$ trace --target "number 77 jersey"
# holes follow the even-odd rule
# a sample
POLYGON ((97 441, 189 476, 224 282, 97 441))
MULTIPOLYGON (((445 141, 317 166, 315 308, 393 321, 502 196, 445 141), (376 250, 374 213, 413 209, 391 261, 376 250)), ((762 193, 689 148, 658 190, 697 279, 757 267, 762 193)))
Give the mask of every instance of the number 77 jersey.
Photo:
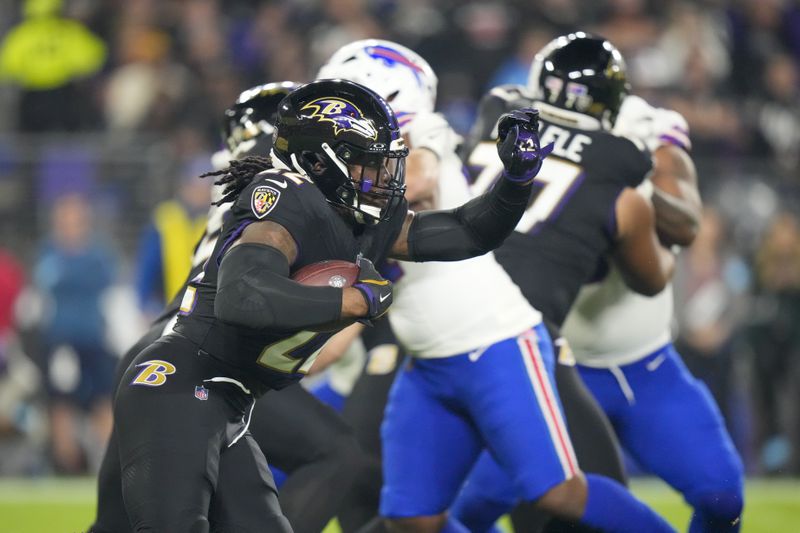
POLYGON ((604 275, 604 257, 614 245, 616 238, 616 201, 625 187, 637 187, 652 169, 651 155, 628 139, 616 136, 601 128, 600 122, 586 115, 564 110, 529 98, 524 87, 504 86, 494 89, 481 100, 478 119, 464 151, 474 194, 481 194, 497 180, 503 168, 496 150, 496 122, 501 114, 511 109, 534 107, 540 110, 540 136, 542 145, 554 142, 554 150, 544 163, 534 182, 535 190, 530 204, 515 231, 494 254, 532 305, 541 311, 547 319, 561 326, 582 284, 604 275))

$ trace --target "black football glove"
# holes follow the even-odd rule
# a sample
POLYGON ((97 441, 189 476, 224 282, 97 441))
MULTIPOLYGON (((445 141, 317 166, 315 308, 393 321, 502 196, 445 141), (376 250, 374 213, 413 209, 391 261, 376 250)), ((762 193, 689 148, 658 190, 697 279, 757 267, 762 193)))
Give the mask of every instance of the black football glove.
POLYGON ((504 178, 516 183, 525 184, 533 180, 539 171, 545 157, 552 151, 554 143, 550 143, 547 147, 541 148, 538 133, 538 110, 530 108, 519 109, 501 115, 498 124, 498 131, 497 148, 499 156, 504 166, 504 178))
POLYGON ((393 284, 382 277, 369 259, 359 256, 356 262, 360 269, 356 282, 353 287, 361 291, 368 306, 368 314, 364 317, 368 323, 369 320, 378 318, 386 313, 392 302, 393 298, 393 284))

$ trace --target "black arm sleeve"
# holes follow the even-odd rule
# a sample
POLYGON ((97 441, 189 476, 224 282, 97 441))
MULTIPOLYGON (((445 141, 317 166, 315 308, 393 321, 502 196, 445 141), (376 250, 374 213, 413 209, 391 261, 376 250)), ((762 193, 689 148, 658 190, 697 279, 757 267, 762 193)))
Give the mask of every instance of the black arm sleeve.
POLYGON ((519 221, 528 205, 532 189, 532 183, 525 185, 515 184, 501 177, 490 190, 454 210, 421 212, 415 216, 409 229, 408 240, 409 254, 411 261, 457 261, 484 254, 498 247, 513 230, 519 221))
POLYGON ((233 247, 224 257, 219 267, 218 282, 214 311, 217 318, 225 322, 253 329, 298 330, 319 326, 340 319, 343 291, 339 288, 306 286, 289 279, 289 266, 286 257, 276 248, 264 244, 246 243, 233 247))

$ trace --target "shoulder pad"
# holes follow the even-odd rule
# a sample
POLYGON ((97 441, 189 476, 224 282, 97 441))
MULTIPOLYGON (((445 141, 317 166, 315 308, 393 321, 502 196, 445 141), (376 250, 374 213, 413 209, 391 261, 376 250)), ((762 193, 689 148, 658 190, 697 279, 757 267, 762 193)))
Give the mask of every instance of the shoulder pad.
POLYGON ((273 183, 282 189, 285 189, 289 186, 294 186, 296 187, 314 184, 309 178, 298 173, 287 170, 274 168, 260 172, 253 181, 262 180, 273 183))
POLYGON ((662 145, 669 144, 678 146, 688 151, 691 147, 688 125, 684 117, 675 111, 667 109, 654 107, 638 96, 630 95, 625 98, 614 126, 613 133, 634 140, 638 140, 646 145, 647 149, 652 152, 662 145))
POLYGON ((487 95, 507 102, 515 104, 521 102, 532 102, 533 99, 528 88, 522 85, 511 84, 507 84, 492 88, 487 95))
POLYGON ((691 143, 689 135, 689 127, 687 121, 681 114, 676 111, 662 108, 659 108, 656 115, 654 128, 658 135, 659 145, 670 144, 683 148, 687 152, 691 150, 691 143))
POLYGON ((277 169, 270 169, 260 172, 241 193, 235 204, 237 208, 248 212, 250 216, 258 220, 263 219, 275 210, 281 211, 297 209, 297 202, 306 195, 303 191, 307 190, 315 194, 319 192, 312 182, 299 174, 277 169))
POLYGON ((441 159, 449 153, 455 152, 462 139, 450 126, 444 117, 438 113, 421 113, 416 115, 410 123, 405 127, 409 140, 411 148, 426 148, 432 151, 441 159))
POLYGON ((601 144, 597 153, 597 163, 601 162, 613 179, 620 182, 623 186, 637 188, 650 173, 653 166, 653 159, 652 155, 643 142, 635 138, 624 137, 606 132, 602 135, 606 140, 601 144))

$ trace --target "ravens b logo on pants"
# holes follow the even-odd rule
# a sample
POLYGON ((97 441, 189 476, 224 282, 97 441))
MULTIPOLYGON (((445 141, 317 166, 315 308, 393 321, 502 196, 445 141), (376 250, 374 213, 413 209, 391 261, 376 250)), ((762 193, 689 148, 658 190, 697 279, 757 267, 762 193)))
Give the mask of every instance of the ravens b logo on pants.
POLYGON ((141 385, 155 387, 163 385, 166 381, 166 376, 176 373, 176 367, 171 363, 161 360, 152 360, 136 365, 136 367, 144 367, 132 381, 130 385, 141 385))

